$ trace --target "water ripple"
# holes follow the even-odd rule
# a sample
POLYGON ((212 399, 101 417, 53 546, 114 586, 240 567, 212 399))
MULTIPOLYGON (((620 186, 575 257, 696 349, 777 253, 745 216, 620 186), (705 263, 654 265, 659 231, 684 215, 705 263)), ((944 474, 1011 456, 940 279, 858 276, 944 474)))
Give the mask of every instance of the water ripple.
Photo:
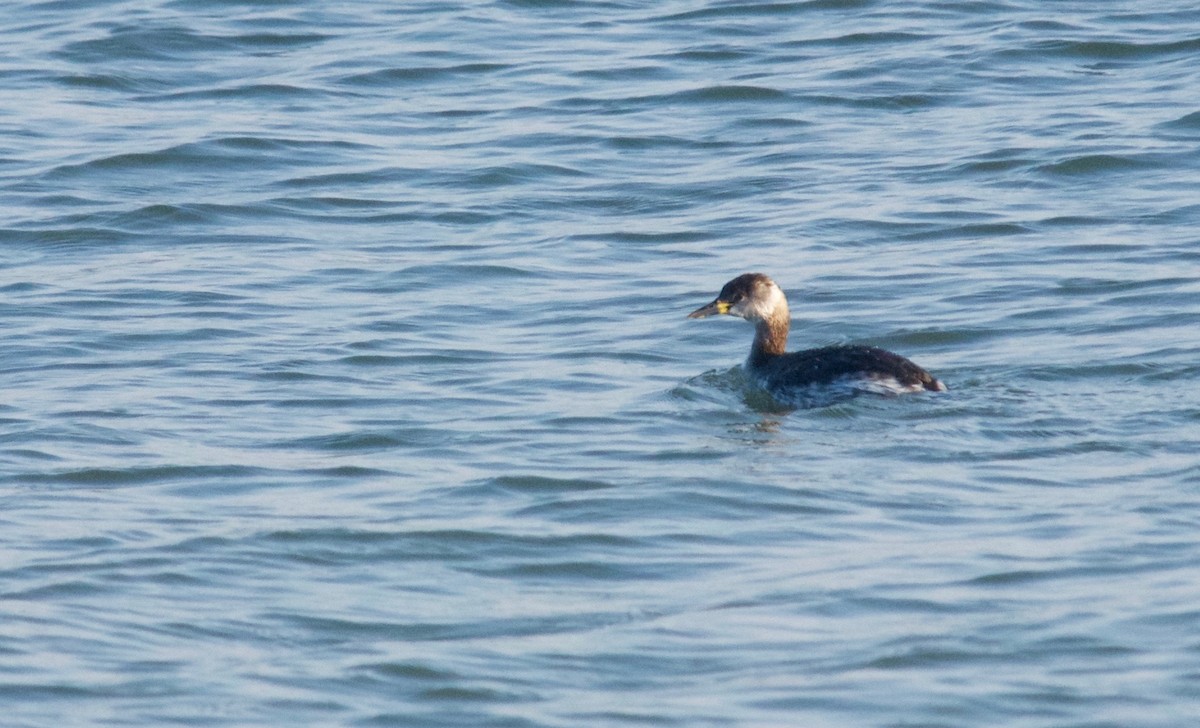
POLYGON ((658 6, 566 0, 402 4, 151 0, 110 4, 51 1, 8 7, 0 82, 13 100, 0 118, 0 372, 0 479, 6 498, 0 552, 0 684, 7 725, 644 725, 1049 724, 1178 725, 1194 712, 1197 490, 1197 253, 1195 35, 1189 9, 929 3, 693 1, 658 6), (736 319, 695 326, 685 315, 746 269, 771 273, 790 296, 793 347, 865 342, 901 351, 952 383, 942 397, 867 398, 784 412, 742 375, 753 328, 736 319))

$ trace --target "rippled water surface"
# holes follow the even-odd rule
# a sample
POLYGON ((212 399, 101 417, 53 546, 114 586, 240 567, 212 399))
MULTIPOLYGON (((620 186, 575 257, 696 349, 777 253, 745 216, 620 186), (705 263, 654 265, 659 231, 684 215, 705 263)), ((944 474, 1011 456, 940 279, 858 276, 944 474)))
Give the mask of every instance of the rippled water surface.
POLYGON ((1187 3, 979 2, 318 2, 314 0, 14 3, 0 29, 0 268, 0 700, 6 726, 1185 726, 1200 722, 1200 17, 1187 3), (752 333, 744 321, 684 319, 736 273, 767 271, 791 296, 794 347, 871 342, 910 356, 948 383, 950 392, 782 412, 747 387, 739 369, 752 333))

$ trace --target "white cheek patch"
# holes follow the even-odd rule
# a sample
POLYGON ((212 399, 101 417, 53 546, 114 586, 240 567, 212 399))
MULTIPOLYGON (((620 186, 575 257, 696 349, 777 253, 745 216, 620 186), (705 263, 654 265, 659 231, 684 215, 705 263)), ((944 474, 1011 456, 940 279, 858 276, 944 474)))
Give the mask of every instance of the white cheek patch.
POLYGON ((782 291, 776 285, 770 285, 763 293, 761 288, 755 294, 764 293, 760 295, 754 295, 751 304, 741 304, 746 308, 745 317, 759 319, 768 319, 782 311, 786 311, 786 299, 782 291))

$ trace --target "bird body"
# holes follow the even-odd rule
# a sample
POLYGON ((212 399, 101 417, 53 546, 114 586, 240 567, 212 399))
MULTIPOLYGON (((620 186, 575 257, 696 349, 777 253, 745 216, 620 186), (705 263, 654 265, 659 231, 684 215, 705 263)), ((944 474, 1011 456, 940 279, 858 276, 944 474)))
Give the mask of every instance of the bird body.
POLYGON ((811 402, 813 390, 819 388, 843 389, 846 393, 871 392, 886 394, 925 391, 946 391, 945 385, 919 366, 902 356, 876 347, 856 345, 838 345, 787 353, 786 346, 790 325, 790 315, 785 294, 768 276, 758 273, 746 273, 728 282, 714 301, 689 314, 690 319, 722 314, 741 317, 755 324, 756 333, 746 365, 747 374, 760 386, 783 402, 811 402))

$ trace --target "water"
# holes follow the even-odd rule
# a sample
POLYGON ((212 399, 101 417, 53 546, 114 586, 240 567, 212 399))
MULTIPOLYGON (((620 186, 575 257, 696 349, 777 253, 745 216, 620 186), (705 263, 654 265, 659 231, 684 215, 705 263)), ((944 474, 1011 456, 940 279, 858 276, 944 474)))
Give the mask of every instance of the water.
POLYGON ((58 2, 8 7, 0 36, 0 325, 3 398, 0 408, 0 697, 7 726, 1183 726, 1200 720, 1198 293, 1200 20, 1184 3, 617 2, 323 3, 308 1, 58 2), (771 410, 739 377, 751 330, 740 320, 685 320, 737 272, 768 271, 792 297, 793 347, 868 341, 909 355, 951 386, 946 395, 856 401, 788 414, 771 410))

